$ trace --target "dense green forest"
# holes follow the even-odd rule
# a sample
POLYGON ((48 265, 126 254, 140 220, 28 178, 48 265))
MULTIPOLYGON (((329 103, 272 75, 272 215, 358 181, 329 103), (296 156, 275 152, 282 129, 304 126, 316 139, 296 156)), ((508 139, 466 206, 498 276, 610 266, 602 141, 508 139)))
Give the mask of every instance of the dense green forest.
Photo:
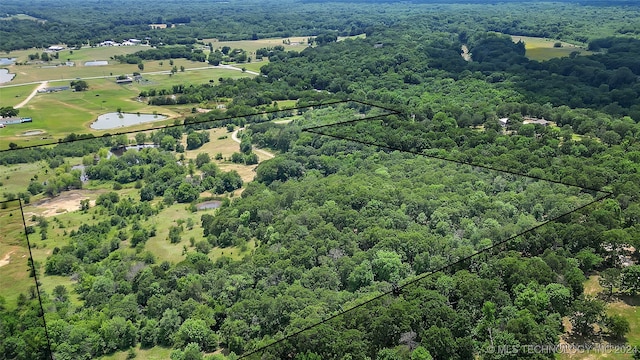
MULTIPOLYGON (((186 9, 171 1, 147 11, 145 5, 122 7, 110 2, 87 2, 83 20, 43 1, 30 2, 29 9, 11 1, 0 5, 0 13, 25 13, 48 21, 40 25, 24 20, 0 21, 1 46, 4 50, 61 42, 76 44, 89 39, 148 36, 157 41, 191 44, 208 37, 231 39, 264 37, 366 34, 366 38, 321 41, 299 52, 269 49, 259 52, 270 59, 257 78, 182 85, 140 93, 151 105, 194 104, 220 98, 232 99, 226 109, 186 117, 173 127, 135 136, 136 142, 156 145, 114 157, 104 155, 129 143, 127 135, 106 136, 72 135, 55 146, 1 152, 0 165, 43 163, 54 175, 46 181, 33 178, 20 199, 41 194, 64 197, 66 191, 84 187, 69 158, 81 158, 91 185, 104 190, 93 206, 86 202, 79 211, 87 221, 70 228, 56 218, 35 218, 28 232, 40 234, 39 246, 47 242, 47 233, 64 231, 64 245, 54 247, 44 263, 28 265, 45 282, 50 275, 71 278, 74 284, 40 292, 49 338, 45 337, 36 291, 22 294, 15 305, 7 303, 0 292, 0 359, 50 359, 49 345, 56 359, 89 359, 135 349, 170 348, 172 360, 236 358, 244 354, 256 359, 554 359, 554 353, 495 353, 498 346, 556 345, 570 324, 572 338, 639 347, 637 319, 606 310, 613 300, 636 306, 640 284, 640 59, 637 4, 507 3, 498 5, 413 3, 382 4, 296 2, 215 4, 221 16, 213 20, 201 10, 209 5, 198 2, 186 9), (254 180, 245 185, 237 172, 220 170, 205 152, 189 163, 183 153, 210 143, 210 128, 245 126, 235 163, 256 163, 252 145, 278 153, 257 166, 254 180), (575 54, 542 62, 528 59, 525 46, 506 35, 542 36, 585 43, 593 55, 575 54), (161 236, 156 229, 174 203, 189 209, 189 219, 175 219, 162 242, 185 244, 180 262, 157 259, 148 242, 161 236), (225 197, 219 210, 200 213, 194 209, 205 192, 225 197), (586 294, 585 281, 596 274, 606 293, 597 298, 586 294), (161 21, 186 24, 160 33, 146 25, 161 21), (358 102, 335 102, 352 98, 395 109, 397 114, 358 102), (232 249, 252 249, 240 259, 223 255, 232 249), (64 26, 68 31, 35 32, 32 27, 64 26), (299 108, 280 110, 277 101, 296 100, 299 108), (85 24, 107 8, 110 13, 89 29, 85 24), (469 47, 471 62, 461 57, 461 45, 469 47), (552 121, 546 126, 526 121, 531 118, 552 121), (228 194, 243 186, 240 198, 228 194), (198 231, 187 243, 185 232, 198 231)), ((169 49, 120 58, 124 62, 174 57, 169 49)), ((188 44, 174 56, 194 56, 188 44)))
POLYGON ((298 36, 314 36, 326 33, 346 36, 372 32, 376 27, 411 22, 419 22, 441 32, 473 34, 477 31, 494 31, 517 35, 537 36, 576 41, 580 43, 610 35, 637 35, 640 30, 634 1, 621 1, 617 4, 599 1, 561 2, 554 6, 533 2, 512 1, 508 2, 478 1, 476 5, 469 1, 444 2, 438 1, 403 2, 402 7, 392 2, 378 1, 374 7, 351 4, 347 2, 334 2, 329 5, 318 1, 298 2, 291 0, 277 2, 247 1, 210 2, 198 0, 189 2, 189 6, 184 6, 183 2, 172 0, 163 1, 162 6, 152 3, 131 4, 127 2, 68 0, 55 7, 47 0, 36 0, 26 3, 16 0, 7 0, 0 3, 0 14, 7 15, 26 14, 40 20, 22 20, 11 18, 0 22, 0 50, 6 51, 34 47, 47 47, 60 42, 74 47, 83 44, 96 44, 107 39, 149 38, 150 44, 192 44, 199 40, 213 38, 232 40, 298 36), (151 29, 148 24, 168 24, 168 29, 151 29))

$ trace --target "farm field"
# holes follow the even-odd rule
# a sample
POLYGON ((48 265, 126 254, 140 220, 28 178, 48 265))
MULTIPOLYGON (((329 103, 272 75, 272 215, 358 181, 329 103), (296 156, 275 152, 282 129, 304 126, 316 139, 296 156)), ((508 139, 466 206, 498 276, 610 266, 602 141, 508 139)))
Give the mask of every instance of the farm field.
POLYGON ((525 43, 526 53, 527 58, 533 60, 542 61, 560 57, 568 57, 572 53, 576 51, 583 55, 589 55, 593 53, 580 46, 577 45, 546 38, 521 36, 511 36, 513 41, 516 42, 521 41, 525 43), (563 46, 558 48, 554 47, 555 42, 560 42, 563 46))
MULTIPOLYGON (((120 110, 126 113, 158 113, 169 117, 166 120, 127 127, 127 131, 146 129, 172 123, 174 119, 188 111, 175 106, 169 107, 150 106, 137 100, 137 96, 141 90, 153 88, 167 88, 179 84, 198 84, 212 81, 217 82, 220 77, 229 78, 251 77, 255 75, 232 69, 220 68, 207 68, 207 69, 179 72, 171 76, 167 74, 159 74, 144 76, 147 82, 139 84, 119 85, 111 79, 99 79, 87 80, 90 89, 83 92, 63 91, 54 93, 38 94, 24 107, 20 111, 20 116, 33 118, 33 122, 11 125, 0 130, 0 148, 6 149, 11 142, 24 146, 44 144, 72 133, 91 133, 98 135, 108 132, 113 133, 120 131, 124 128, 100 131, 91 129, 90 125, 99 115, 120 110), (32 131, 39 131, 31 136, 23 135, 32 131)), ((24 86, 0 88, 0 95, 12 99, 11 103, 17 103, 27 97, 36 85, 24 85, 24 86)), ((47 86, 59 86, 68 85, 68 82, 50 82, 47 86)), ((183 106, 190 111, 193 104, 183 106)))

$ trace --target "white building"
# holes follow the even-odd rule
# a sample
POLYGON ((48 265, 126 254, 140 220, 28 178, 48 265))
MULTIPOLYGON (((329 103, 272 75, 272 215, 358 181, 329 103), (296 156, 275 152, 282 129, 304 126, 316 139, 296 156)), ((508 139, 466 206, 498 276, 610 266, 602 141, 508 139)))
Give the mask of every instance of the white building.
POLYGON ((107 40, 108 41, 104 41, 98 44, 98 46, 119 46, 120 44, 113 41, 107 40))

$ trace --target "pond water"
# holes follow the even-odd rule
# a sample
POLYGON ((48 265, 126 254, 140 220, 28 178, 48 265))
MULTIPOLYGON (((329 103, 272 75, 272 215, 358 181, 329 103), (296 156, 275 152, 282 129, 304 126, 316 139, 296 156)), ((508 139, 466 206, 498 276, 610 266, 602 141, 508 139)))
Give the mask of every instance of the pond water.
POLYGON ((221 207, 223 201, 213 200, 212 201, 208 201, 197 204, 196 207, 197 210, 216 209, 221 207))
POLYGON ((0 66, 12 65, 15 62, 16 58, 0 58, 0 66))
POLYGON ((100 115, 97 119, 90 127, 97 130, 104 130, 135 125, 143 123, 159 121, 167 118, 165 115, 141 114, 120 113, 114 112, 100 115))
POLYGON ((6 69, 0 69, 0 83, 4 83, 9 82, 14 78, 15 74, 11 73, 6 69))
POLYGON ((21 134, 23 136, 31 136, 44 134, 45 132, 41 130, 29 130, 31 131, 26 131, 21 134))
POLYGON ((108 65, 108 61, 89 61, 84 63, 85 66, 103 66, 108 65))

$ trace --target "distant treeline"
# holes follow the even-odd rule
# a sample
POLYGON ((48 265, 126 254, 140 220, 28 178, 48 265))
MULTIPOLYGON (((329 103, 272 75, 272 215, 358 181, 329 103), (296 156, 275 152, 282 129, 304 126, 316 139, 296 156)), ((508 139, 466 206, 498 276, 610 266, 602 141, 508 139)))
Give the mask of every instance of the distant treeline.
POLYGON ((191 46, 170 46, 166 47, 162 47, 154 49, 139 51, 132 54, 122 55, 117 55, 112 58, 122 63, 135 64, 139 63, 143 60, 159 60, 183 58, 193 61, 204 62, 206 61, 207 57, 201 49, 195 49, 191 46))

